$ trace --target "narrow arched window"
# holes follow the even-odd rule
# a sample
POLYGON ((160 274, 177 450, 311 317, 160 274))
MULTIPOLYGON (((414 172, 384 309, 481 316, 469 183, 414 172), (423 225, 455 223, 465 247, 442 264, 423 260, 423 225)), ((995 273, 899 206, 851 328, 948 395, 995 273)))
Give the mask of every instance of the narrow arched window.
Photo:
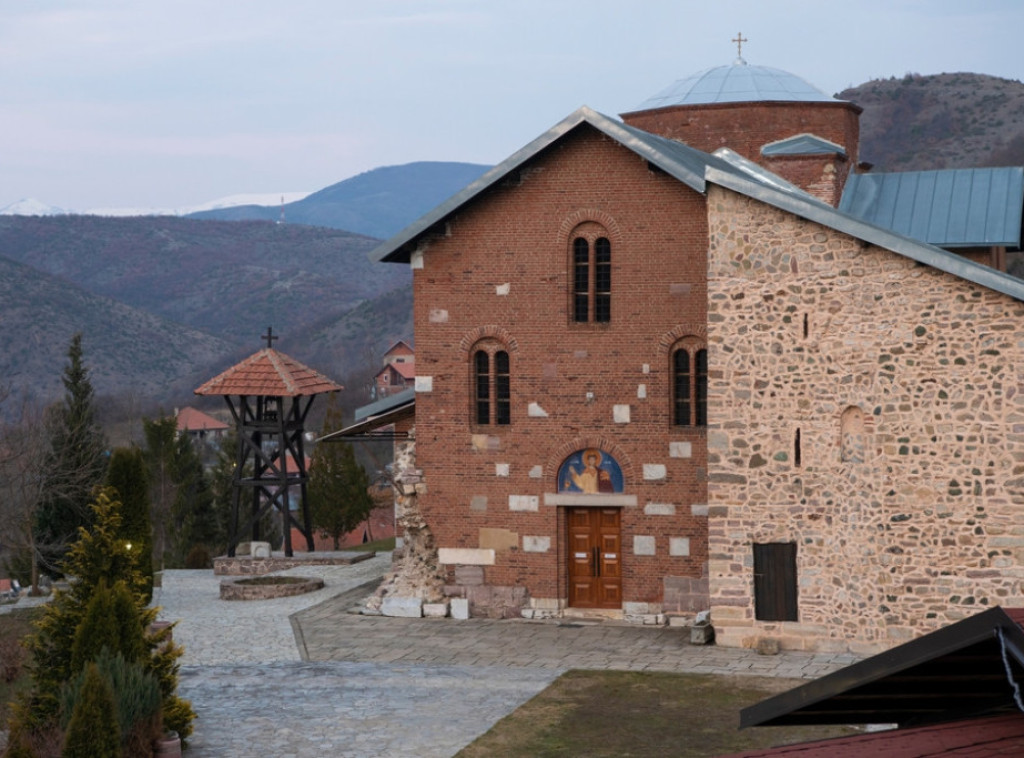
POLYGON ((572 253, 572 268, 573 294, 572 305, 573 321, 583 323, 587 322, 606 323, 611 321, 611 281, 612 277, 611 256, 611 242, 605 237, 596 238, 592 246, 588 238, 578 237, 573 240, 572 253))
POLYGON ((473 354, 473 370, 474 422, 479 425, 508 425, 511 421, 511 382, 510 361, 508 353, 493 346, 477 349, 473 354))
POLYGON ((691 345, 684 344, 674 351, 672 357, 673 399, 673 424, 680 426, 698 426, 702 427, 707 425, 707 350, 695 344, 691 345))

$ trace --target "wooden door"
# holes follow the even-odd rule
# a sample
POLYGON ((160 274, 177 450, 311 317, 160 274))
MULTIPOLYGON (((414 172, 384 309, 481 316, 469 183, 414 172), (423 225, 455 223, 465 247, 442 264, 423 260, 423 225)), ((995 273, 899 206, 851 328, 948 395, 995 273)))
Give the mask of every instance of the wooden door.
POLYGON ((622 603, 620 508, 568 508, 567 513, 569 606, 574 607, 619 609, 622 603))

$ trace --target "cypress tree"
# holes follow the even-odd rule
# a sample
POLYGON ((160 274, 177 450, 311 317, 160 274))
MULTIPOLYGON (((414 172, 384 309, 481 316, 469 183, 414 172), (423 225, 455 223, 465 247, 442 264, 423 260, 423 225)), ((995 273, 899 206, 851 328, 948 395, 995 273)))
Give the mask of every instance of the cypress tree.
POLYGON ((137 551, 139 568, 145 581, 145 594, 147 602, 151 600, 153 580, 152 534, 150 518, 150 496, 148 468, 142 451, 137 448, 117 448, 112 453, 106 479, 107 486, 116 490, 120 499, 122 520, 120 533, 132 551, 137 551))
POLYGON ((62 377, 65 393, 63 401, 48 410, 46 424, 49 443, 43 470, 45 485, 41 504, 35 513, 37 543, 44 568, 52 575, 59 575, 58 567, 70 543, 77 539, 79 527, 89 526, 91 515, 89 506, 94 488, 101 483, 107 466, 104 437, 95 419, 94 393, 83 358, 81 333, 73 337, 67 353, 68 361, 62 377))

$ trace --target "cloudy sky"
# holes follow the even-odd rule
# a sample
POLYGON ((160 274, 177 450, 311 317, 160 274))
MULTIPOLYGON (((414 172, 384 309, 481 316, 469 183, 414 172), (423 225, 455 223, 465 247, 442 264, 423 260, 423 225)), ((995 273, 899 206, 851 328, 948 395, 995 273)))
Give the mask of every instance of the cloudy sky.
POLYGON ((25 197, 73 210, 101 207, 179 207, 233 194, 314 191, 374 167, 427 159, 496 163, 584 103, 610 116, 627 111, 680 77, 736 59, 735 35, 744 33, 743 57, 750 63, 790 70, 830 94, 874 78, 961 71, 1024 79, 1024 58, 1018 41, 1024 25, 1024 2, 1011 0, 633 0, 19 0, 0 3, 0 208, 25 197))

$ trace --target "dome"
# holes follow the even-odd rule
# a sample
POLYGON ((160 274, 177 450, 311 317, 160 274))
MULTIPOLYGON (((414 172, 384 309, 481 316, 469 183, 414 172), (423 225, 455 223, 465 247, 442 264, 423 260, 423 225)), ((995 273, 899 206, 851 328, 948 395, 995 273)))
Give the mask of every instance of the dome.
POLYGON ((740 58, 733 64, 711 68, 675 82, 634 108, 632 112, 677 106, 748 102, 840 102, 798 77, 782 70, 761 66, 749 65, 740 58))

